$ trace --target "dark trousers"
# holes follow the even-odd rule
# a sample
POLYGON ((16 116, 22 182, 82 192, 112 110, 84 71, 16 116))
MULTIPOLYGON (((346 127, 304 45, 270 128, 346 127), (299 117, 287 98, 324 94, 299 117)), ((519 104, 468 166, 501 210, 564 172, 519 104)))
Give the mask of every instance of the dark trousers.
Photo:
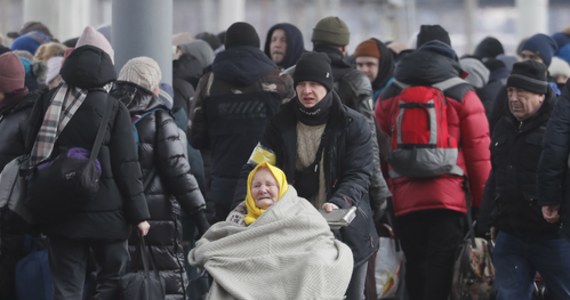
POLYGON ((233 198, 237 181, 237 179, 233 178, 224 178, 216 176, 212 176, 211 180, 210 189, 209 193, 214 204, 214 217, 216 222, 220 221, 224 221, 233 208, 232 207, 233 198))
POLYGON ((127 245, 127 241, 116 241, 110 242, 58 239, 50 238, 49 252, 50 266, 53 274, 54 284, 54 300, 81 300, 83 296, 85 282, 88 270, 89 255, 91 250, 97 265, 97 277, 94 296, 91 299, 111 300, 119 298, 118 283, 121 276, 126 272, 129 259, 127 245))
POLYGON ((17 262, 25 256, 24 243, 25 236, 21 235, 3 234, 0 243, 0 299, 16 299, 15 282, 15 271, 17 262))
POLYGON ((410 300, 426 300, 447 299, 449 295, 453 273, 453 267, 455 256, 463 239, 465 230, 465 214, 449 210, 427 210, 408 214, 396 218, 396 228, 406 259, 406 284, 410 300))
POLYGON ((365 286, 366 276, 368 265, 368 261, 354 268, 353 271, 346 294, 346 300, 365 300, 364 293, 365 286))

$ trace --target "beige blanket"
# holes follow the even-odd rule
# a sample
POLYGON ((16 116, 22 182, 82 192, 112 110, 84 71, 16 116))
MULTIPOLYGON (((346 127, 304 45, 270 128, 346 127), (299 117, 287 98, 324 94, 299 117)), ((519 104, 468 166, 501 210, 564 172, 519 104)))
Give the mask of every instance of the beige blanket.
POLYGON ((353 259, 350 247, 335 239, 323 217, 307 200, 298 197, 295 189, 291 185, 282 199, 269 209, 255 222, 246 228, 227 221, 214 224, 197 243, 196 247, 188 254, 190 265, 204 267, 214 280, 210 290, 209 299, 285 300, 304 299, 342 299, 350 280, 353 267, 353 259))

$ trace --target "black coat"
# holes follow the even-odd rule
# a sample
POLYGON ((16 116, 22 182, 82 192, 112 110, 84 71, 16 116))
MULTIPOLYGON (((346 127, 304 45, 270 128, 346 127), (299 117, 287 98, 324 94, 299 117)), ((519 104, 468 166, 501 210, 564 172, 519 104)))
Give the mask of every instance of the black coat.
POLYGON ((524 237, 531 235, 555 235, 557 231, 557 225, 547 223, 542 216, 541 207, 537 201, 537 177, 538 161, 543 149, 543 142, 546 131, 546 125, 550 116, 555 100, 550 92, 536 115, 522 122, 519 121, 510 113, 499 119, 493 131, 491 147, 492 161, 492 174, 488 183, 490 187, 486 190, 485 201, 493 201, 495 207, 492 218, 492 222, 497 229, 506 231, 512 234, 524 237))
MULTIPOLYGON (((150 224, 151 228, 147 237, 147 244, 151 245, 156 261, 156 266, 166 283, 166 293, 170 299, 184 299, 185 287, 188 283, 185 271, 183 267, 185 259, 181 242, 182 238, 182 227, 180 221, 180 206, 196 222, 204 219, 205 202, 195 178, 190 172, 190 166, 186 158, 186 145, 173 118, 163 105, 160 100, 149 91, 135 84, 118 80, 115 84, 111 94, 127 106, 133 119, 142 114, 149 111, 154 111, 139 121, 136 126, 140 142, 138 146, 139 161, 143 172, 144 182, 149 182, 145 194, 151 216, 150 224), (201 219, 196 216, 202 214, 201 219), (152 180, 147 178, 153 176, 152 180)), ((137 236, 132 235, 131 254, 133 254, 138 241, 137 236)))
MULTIPOLYGON (((378 236, 374 227, 368 192, 372 170, 372 145, 373 137, 369 129, 367 121, 361 114, 343 105, 337 95, 333 92, 333 101, 327 125, 327 137, 323 152, 326 195, 327 202, 333 203, 342 208, 358 206, 357 216, 349 227, 341 229, 342 240, 352 248, 356 266, 364 262, 374 253, 378 246, 378 236)), ((297 100, 293 99, 282 107, 281 111, 272 119, 260 140, 260 144, 274 152, 276 157, 276 166, 284 171, 290 184, 295 185, 295 166, 297 159, 297 118, 295 113, 297 100)), ((246 165, 242 170, 237 189, 246 188, 245 180, 249 171, 254 166, 246 165)), ((243 198, 238 196, 235 200, 243 198)), ((235 194, 241 193, 245 195, 244 191, 235 194)))
POLYGON ((559 212, 561 215, 561 233, 570 238, 570 227, 568 223, 570 220, 570 186, 569 165, 568 165, 570 150, 570 82, 567 82, 565 87, 554 108, 547 126, 544 141, 544 147, 539 161, 538 174, 538 197, 539 205, 562 205, 559 212))
MULTIPOLYGON (((66 84, 89 90, 86 98, 57 139, 53 155, 72 147, 91 148, 105 111, 108 106, 108 101, 112 103, 112 113, 107 127, 102 146, 97 158, 102 166, 99 193, 83 206, 74 209, 61 218, 59 218, 48 224, 42 224, 42 230, 49 236, 76 239, 123 240, 128 238, 130 227, 150 218, 143 192, 141 171, 138 162, 134 140, 130 125, 130 116, 125 106, 100 88, 116 79, 115 72, 110 57, 100 49, 90 46, 83 46, 74 50, 62 67, 61 74, 66 84)), ((26 149, 30 151, 52 97, 57 88, 39 97, 30 116, 31 130, 26 142, 26 149)))
MULTIPOLYGON (((25 154, 25 142, 27 127, 27 121, 32 108, 37 96, 34 94, 26 94, 18 97, 17 102, 10 106, 0 110, 0 171, 12 160, 18 156, 25 154)), ((7 99, 4 101, 11 101, 11 99, 7 99)))

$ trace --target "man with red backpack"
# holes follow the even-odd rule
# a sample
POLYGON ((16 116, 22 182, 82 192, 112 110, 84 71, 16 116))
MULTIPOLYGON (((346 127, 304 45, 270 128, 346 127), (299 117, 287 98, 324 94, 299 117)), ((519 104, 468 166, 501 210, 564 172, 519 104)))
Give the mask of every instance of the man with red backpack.
POLYGON ((382 129, 389 137, 388 166, 395 218, 396 230, 407 260, 406 283, 411 300, 447 299, 451 287, 454 258, 465 232, 465 215, 468 211, 466 197, 470 199, 474 208, 478 207, 490 169, 489 128, 481 101, 469 85, 460 78, 465 75, 458 62, 456 54, 451 45, 448 33, 440 25, 422 25, 417 38, 417 50, 402 59, 395 71, 395 82, 381 94, 375 110, 375 115, 382 129))

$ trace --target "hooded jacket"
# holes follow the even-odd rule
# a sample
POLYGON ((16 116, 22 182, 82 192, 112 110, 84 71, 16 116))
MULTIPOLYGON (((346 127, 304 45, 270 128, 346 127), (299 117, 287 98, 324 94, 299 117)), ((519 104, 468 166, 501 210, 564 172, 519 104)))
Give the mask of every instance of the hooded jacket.
MULTIPOLYGON (((486 181, 490 171, 489 130, 484 109, 480 100, 468 84, 461 84, 447 90, 445 94, 449 104, 448 117, 449 134, 460 143, 457 164, 464 172, 468 180, 473 207, 478 207, 481 199, 486 181)), ((447 209, 466 213, 465 185, 463 177, 451 175, 444 175, 436 177, 421 179, 402 177, 394 179, 390 179, 395 215, 400 216, 411 212, 432 209, 447 209)), ((398 66, 395 73, 395 79, 409 85, 424 85, 428 86, 463 74, 457 60, 430 50, 420 48, 403 59, 398 66)), ((399 113, 393 109, 401 91, 401 87, 393 84, 382 93, 375 110, 375 115, 383 132, 389 135, 392 133, 389 122, 391 113, 399 113)))
MULTIPOLYGON (((184 263, 184 254, 181 243, 182 229, 179 218, 180 212, 180 207, 196 222, 204 220, 205 201, 199 189, 196 179, 190 172, 190 165, 184 157, 186 152, 186 145, 173 118, 163 105, 160 100, 149 91, 133 83, 118 80, 110 93, 125 105, 134 119, 146 112, 155 111, 139 121, 136 126, 140 141, 137 149, 140 163, 143 174, 144 182, 149 182, 145 190, 145 195, 152 218, 149 222, 153 229, 147 237, 147 244, 153 248, 156 262, 156 267, 166 283, 166 294, 175 299, 184 299, 185 289, 187 282, 186 274, 183 267, 184 263), (152 175, 152 179, 147 178, 152 175)), ((134 253, 134 246, 130 252, 134 253)))
MULTIPOLYGON (((55 219, 48 224, 42 224, 42 231, 51 237, 59 237, 71 239, 90 239, 114 241, 127 239, 130 232, 130 227, 150 218, 142 188, 142 176, 137 157, 134 140, 130 125, 130 119, 128 110, 102 88, 117 78, 114 67, 108 54, 93 46, 81 46, 73 51, 62 66, 61 73, 63 80, 69 85, 88 90, 87 97, 60 134, 55 144, 53 156, 72 147, 91 148, 109 101, 111 102, 112 110, 109 124, 102 124, 108 128, 104 136, 102 146, 97 158, 102 166, 102 174, 100 180, 100 188, 96 196, 86 201, 85 205, 73 209, 60 218, 55 219)), ((29 119, 31 128, 26 140, 26 150, 30 151, 53 95, 57 88, 42 95, 35 104, 29 119)))
POLYGON ((192 145, 201 150, 211 150, 212 163, 211 171, 214 176, 230 178, 237 178, 240 170, 258 141, 263 129, 271 116, 276 114, 283 100, 291 98, 293 94, 292 81, 290 77, 286 75, 281 76, 278 67, 257 48, 245 46, 238 46, 224 51, 218 54, 212 66, 212 72, 205 74, 198 85, 190 116, 192 124, 190 134, 192 145))
POLYGON ((303 36, 300 30, 295 26, 291 24, 287 23, 279 23, 271 27, 268 32, 267 35, 264 48, 264 52, 270 59, 271 57, 270 46, 273 33, 275 30, 280 29, 285 32, 287 46, 285 55, 282 61, 278 66, 282 69, 286 69, 296 64, 301 55, 305 52, 303 36))

